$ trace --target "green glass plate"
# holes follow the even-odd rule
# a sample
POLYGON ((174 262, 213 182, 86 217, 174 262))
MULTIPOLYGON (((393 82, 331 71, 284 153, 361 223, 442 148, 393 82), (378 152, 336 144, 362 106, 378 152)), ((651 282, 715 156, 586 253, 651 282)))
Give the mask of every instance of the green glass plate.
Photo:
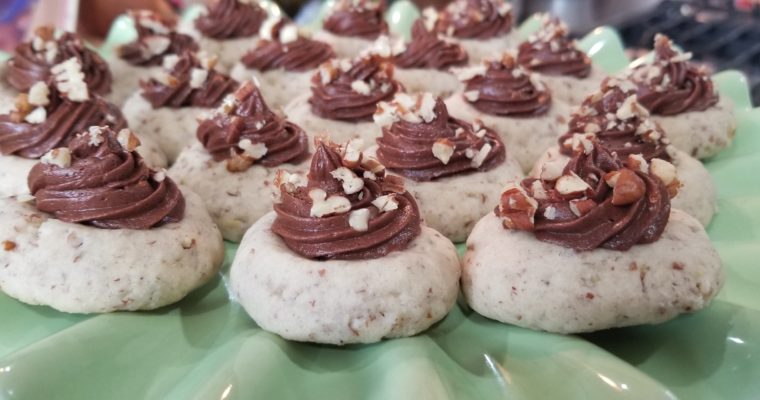
MULTIPOLYGON (((579 336, 566 336, 535 332, 491 321, 475 314, 461 303, 441 322, 420 336, 360 346, 335 347, 289 342, 259 329, 228 294, 226 272, 237 246, 229 244, 224 272, 176 305, 150 312, 88 316, 63 314, 44 307, 26 306, 0 293, 0 399, 323 399, 529 399, 540 398, 585 399, 717 399, 754 399, 760 397, 760 268, 760 188, 755 173, 760 167, 760 109, 751 109, 747 81, 739 72, 727 71, 715 76, 721 95, 732 98, 737 105, 738 129, 734 145, 706 163, 718 184, 720 211, 708 230, 727 268, 727 282, 717 300, 707 309, 660 325, 617 329, 579 336)), ((579 42, 600 68, 613 73, 627 64, 618 35, 610 28, 598 28, 579 42)), ((117 36, 129 38, 130 33, 122 31, 117 36)), ((403 31, 400 21, 393 29, 403 31)))

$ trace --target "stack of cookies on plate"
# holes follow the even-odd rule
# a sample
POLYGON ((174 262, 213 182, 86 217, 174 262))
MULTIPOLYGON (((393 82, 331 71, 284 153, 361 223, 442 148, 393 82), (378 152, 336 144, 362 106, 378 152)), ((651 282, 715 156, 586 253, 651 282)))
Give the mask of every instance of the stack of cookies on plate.
POLYGON ((255 1, 217 0, 194 20, 176 26, 147 11, 132 12, 137 37, 105 59, 84 45, 76 34, 42 27, 0 69, 0 290, 20 301, 74 313, 149 310, 176 302, 220 272, 225 241, 240 243, 230 271, 230 290, 259 327, 291 340, 336 344, 365 343, 418 334, 446 316, 461 291, 472 310, 492 319, 537 330, 571 333, 664 321, 706 307, 723 285, 723 267, 704 230, 716 211, 716 190, 701 160, 730 146, 736 125, 731 100, 719 95, 710 76, 663 36, 655 38, 653 60, 611 77, 596 67, 556 18, 544 17, 538 30, 526 38, 516 31, 510 5, 500 0, 455 0, 440 10, 424 9, 406 41, 389 31, 383 1, 339 0, 328 11, 321 29, 310 33, 255 1), (454 244, 467 242, 461 260, 454 244))

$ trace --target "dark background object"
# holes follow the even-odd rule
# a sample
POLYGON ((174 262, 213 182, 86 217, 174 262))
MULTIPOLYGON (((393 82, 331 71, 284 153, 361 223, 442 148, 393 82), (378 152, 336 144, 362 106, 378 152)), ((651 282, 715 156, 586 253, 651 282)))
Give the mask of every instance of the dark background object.
POLYGON ((626 47, 651 49, 654 35, 659 32, 666 34, 677 44, 686 50, 692 52, 695 60, 709 65, 716 71, 727 69, 737 69, 742 71, 748 76, 754 105, 760 105, 760 8, 756 3, 728 0, 665 0, 649 13, 617 24, 626 47))
POLYGON ((515 14, 520 20, 524 19, 537 12, 546 12, 561 18, 568 27, 571 33, 577 36, 582 36, 596 27, 603 25, 619 26, 622 22, 648 14, 663 0, 511 0, 514 6, 515 14))

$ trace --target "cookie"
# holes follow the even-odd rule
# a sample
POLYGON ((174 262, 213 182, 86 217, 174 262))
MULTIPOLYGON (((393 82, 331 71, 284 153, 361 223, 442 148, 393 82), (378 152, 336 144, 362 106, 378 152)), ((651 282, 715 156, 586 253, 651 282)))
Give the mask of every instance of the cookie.
POLYGON ((65 312, 86 313, 152 309, 175 302, 213 277, 223 261, 224 251, 221 235, 209 217, 199 197, 189 192, 183 195, 182 190, 164 172, 150 169, 135 149, 139 141, 128 129, 117 132, 107 127, 90 127, 87 131, 74 137, 66 146, 49 151, 28 173, 30 195, 1 199, 0 230, 3 246, 0 255, 0 290, 28 304, 49 306, 65 312))
POLYGON ((28 304, 47 305, 61 311, 75 313, 98 313, 118 311, 150 310, 179 301, 188 293, 213 278, 225 257, 221 236, 208 215, 199 197, 185 190, 187 205, 185 218, 180 222, 148 230, 110 230, 63 222, 37 211, 32 205, 12 198, 0 200, 0 235, 4 247, 0 251, 0 264, 5 266, 0 272, 0 290, 28 304))

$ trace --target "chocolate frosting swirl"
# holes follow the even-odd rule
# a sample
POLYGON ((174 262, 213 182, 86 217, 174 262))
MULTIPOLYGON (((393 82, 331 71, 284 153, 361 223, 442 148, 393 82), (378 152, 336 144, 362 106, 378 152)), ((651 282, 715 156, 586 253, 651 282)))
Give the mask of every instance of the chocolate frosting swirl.
POLYGON ((644 64, 631 71, 630 77, 638 86, 638 99, 652 114, 667 115, 674 115, 691 111, 703 111, 715 105, 720 99, 706 70, 689 63, 690 53, 680 54, 674 49, 671 41, 665 35, 658 35, 655 39, 655 58, 651 64, 644 64))
POLYGON ((90 131, 71 140, 68 147, 71 154, 71 165, 64 167, 53 164, 39 163, 33 167, 29 174, 28 181, 30 192, 35 196, 37 209, 54 215, 59 220, 72 223, 80 223, 104 229, 146 229, 182 220, 186 201, 175 183, 162 172, 156 173, 150 170, 139 155, 122 147, 113 131, 92 127, 90 131))
POLYGON ((513 22, 511 7, 508 2, 500 0, 455 0, 447 5, 445 9, 438 13, 434 26, 436 31, 450 36, 465 39, 472 39, 485 40, 508 34, 512 30, 513 22))
POLYGON ((223 0, 217 0, 216 3, 208 7, 207 13, 200 16, 195 20, 195 26, 204 36, 216 39, 227 39, 247 37, 257 35, 262 24, 267 19, 267 13, 255 1, 223 0))
POLYGON ((414 22, 411 32, 412 36, 404 51, 394 57, 393 61, 396 66, 403 68, 428 68, 440 70, 445 70, 453 66, 459 66, 466 65, 468 61, 468 56, 463 47, 456 43, 438 37, 438 34, 427 29, 422 19, 419 19, 414 22))
POLYGON ((127 125, 126 121, 118 107, 97 96, 92 96, 87 100, 80 102, 74 102, 60 95, 56 88, 50 87, 49 103, 45 108, 47 116, 42 123, 29 123, 23 120, 17 112, 0 116, 0 153, 7 155, 11 154, 30 159, 39 158, 52 149, 59 147, 66 146, 76 133, 84 131, 91 126, 107 126, 119 131, 127 125))
MULTIPOLYGON (((670 210, 670 195, 662 180, 630 165, 626 166, 612 153, 598 143, 594 143, 589 151, 579 150, 569 161, 563 170, 561 178, 552 180, 529 178, 522 181, 519 188, 507 190, 502 196, 502 204, 495 211, 498 216, 509 216, 507 203, 515 205, 521 200, 515 197, 516 190, 528 195, 535 203, 535 224, 527 229, 533 231, 537 239, 581 251, 590 250, 600 247, 615 250, 626 250, 637 244, 652 243, 660 237, 668 221, 670 210), (635 183, 640 193, 620 204, 614 191, 605 180, 609 173, 616 172, 635 183), (581 192, 562 194, 558 189, 558 180, 574 176, 589 185, 581 192)), ((623 178, 618 178, 617 186, 624 187, 623 178)))
POLYGON ((527 69, 547 75, 573 76, 579 78, 584 78, 590 75, 591 67, 591 60, 584 52, 577 48, 576 42, 568 37, 567 28, 555 18, 545 22, 542 28, 519 46, 517 60, 520 65, 527 69))
POLYGON ((341 183, 332 173, 341 167, 345 167, 338 150, 324 143, 318 142, 308 175, 308 185, 288 191, 285 185, 281 185, 282 201, 273 205, 277 215, 271 230, 281 237, 291 250, 307 258, 324 260, 331 259, 368 259, 381 257, 391 252, 405 249, 421 231, 419 210, 413 197, 406 191, 395 191, 387 185, 394 177, 380 175, 373 179, 364 177, 364 170, 361 166, 347 167, 362 179, 363 185, 361 190, 352 194, 346 194, 341 183), (315 189, 322 189, 329 196, 343 196, 350 204, 350 212, 333 213, 318 217, 312 215, 311 210, 314 202, 309 195, 315 189), (366 230, 361 231, 354 228, 350 221, 352 212, 368 212, 366 230), (372 203, 381 196, 387 196, 398 205, 395 209, 382 210, 372 203))
POLYGON ((158 15, 149 11, 133 11, 129 13, 134 21, 138 37, 133 41, 119 47, 117 51, 120 58, 133 65, 142 66, 152 66, 161 65, 165 56, 171 54, 181 54, 186 51, 194 52, 199 50, 199 46, 191 36, 173 31, 173 27, 163 22, 158 15), (160 51, 154 51, 150 45, 151 41, 162 40, 168 39, 168 46, 160 51))
POLYGON ((208 108, 217 107, 225 97, 236 89, 238 84, 235 80, 211 68, 206 68, 194 53, 184 52, 178 59, 175 65, 166 73, 161 82, 155 78, 140 82, 142 96, 151 103, 154 108, 165 107, 175 108, 186 107, 201 107, 208 108), (193 87, 193 71, 206 71, 206 79, 197 87, 193 87))
POLYGON ((432 111, 434 118, 428 122, 421 118, 417 121, 410 121, 404 118, 399 118, 389 126, 383 127, 383 135, 377 139, 378 148, 377 153, 378 160, 390 170, 414 181, 427 181, 448 176, 489 170, 503 163, 506 157, 504 145, 494 131, 485 127, 475 126, 450 116, 444 103, 440 98, 433 100, 432 95, 426 94, 431 100, 422 100, 423 103, 434 101, 432 111), (448 158, 444 157, 445 162, 436 155, 436 144, 452 150, 448 158), (486 151, 486 156, 481 159, 476 157, 480 151, 486 151))
POLYGON ((330 44, 300 36, 294 41, 286 43, 276 40, 263 40, 253 49, 244 55, 241 62, 249 68, 262 71, 278 69, 284 69, 288 71, 306 71, 315 69, 324 62, 336 56, 330 44))
POLYGON ((363 38, 368 40, 372 40, 388 32, 388 26, 384 19, 385 5, 385 1, 379 1, 378 4, 373 4, 368 0, 342 0, 336 4, 335 8, 323 22, 323 29, 338 36, 353 37, 363 38))
POLYGON ((266 167, 273 167, 287 162, 297 163, 305 159, 308 155, 308 140, 304 131, 299 127, 272 112, 265 102, 259 90, 249 81, 245 81, 234 94, 234 103, 225 111, 226 104, 222 106, 222 110, 201 122, 197 130, 197 136, 199 140, 213 157, 215 161, 221 161, 245 155, 244 150, 239 145, 242 140, 248 139, 253 144, 264 144, 267 153, 254 161, 266 167))
POLYGON ((478 110, 488 114, 515 117, 526 117, 542 115, 548 112, 551 106, 551 96, 549 90, 535 76, 519 67, 511 56, 505 54, 501 61, 486 61, 481 65, 467 68, 476 70, 476 75, 468 79, 462 80, 465 84, 465 100, 478 110), (470 94, 478 94, 474 98, 467 96, 470 94))
POLYGON ((613 78, 607 78, 602 82, 600 92, 586 98, 578 111, 572 114, 568 127, 568 131, 559 138, 560 152, 568 156, 572 156, 572 139, 575 134, 593 133, 599 143, 622 158, 632 154, 640 154, 648 161, 655 158, 671 161, 671 157, 668 151, 668 142, 663 131, 656 123, 652 122, 646 109, 636 101, 636 87, 630 81, 623 81, 613 78), (620 116, 627 117, 623 120, 620 116))
POLYGON ((321 117, 329 119, 357 122, 362 121, 371 121, 378 102, 391 99, 397 91, 402 90, 401 86, 393 77, 393 65, 377 55, 370 55, 350 61, 346 60, 332 60, 320 66, 320 70, 312 78, 312 95, 309 99, 312 112, 321 117))
POLYGON ((87 48, 75 33, 67 32, 60 34, 58 38, 52 27, 40 27, 35 32, 35 36, 32 41, 19 44, 15 49, 13 56, 8 62, 7 80, 9 84, 19 91, 26 91, 35 83, 41 81, 47 82, 50 80, 52 67, 71 58, 76 58, 82 67, 82 72, 86 75, 84 79, 90 91, 102 95, 108 94, 111 90, 112 76, 107 63, 95 52, 87 48))

